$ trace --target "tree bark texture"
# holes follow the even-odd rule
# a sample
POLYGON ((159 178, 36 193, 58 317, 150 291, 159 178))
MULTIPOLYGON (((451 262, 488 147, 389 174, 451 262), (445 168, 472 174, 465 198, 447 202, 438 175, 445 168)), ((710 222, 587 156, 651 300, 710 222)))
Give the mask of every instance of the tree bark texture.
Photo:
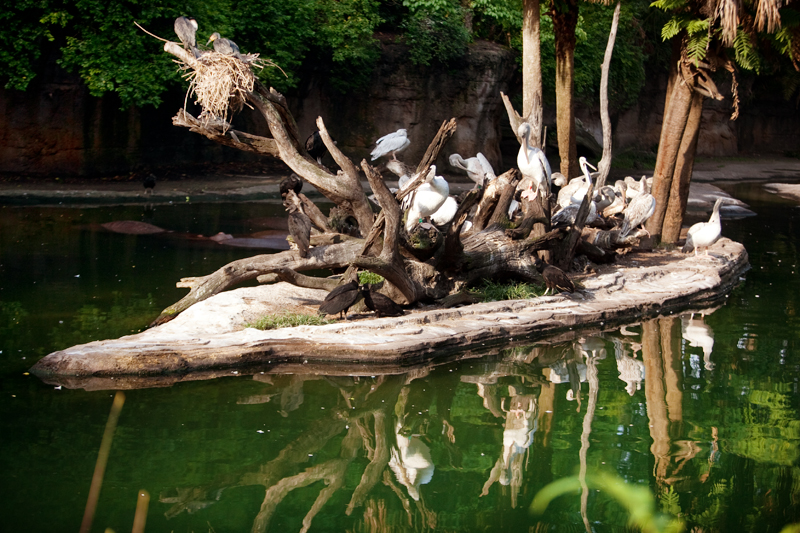
MULTIPOLYGON (((540 0, 523 0, 523 21, 522 30, 523 52, 522 66, 523 76, 523 116, 528 120, 536 114, 536 108, 541 108, 543 95, 540 42, 540 0)), ((539 109, 538 120, 530 121, 532 128, 531 137, 538 146, 542 135, 542 115, 539 109)))
POLYGON ((654 176, 652 193, 656 200, 655 212, 646 224, 646 229, 659 241, 662 235, 662 227, 666 213, 675 169, 693 98, 692 88, 681 79, 673 85, 673 90, 669 100, 669 107, 665 110, 654 176))
POLYGON ((600 106, 601 120, 603 135, 603 154, 598 166, 599 175, 596 181, 596 187, 598 190, 604 186, 610 170, 612 155, 612 130, 608 107, 608 81, 610 66, 619 20, 621 6, 621 2, 618 0, 614 12, 609 37, 601 69, 600 100, 600 106))
POLYGON ((661 242, 672 244, 678 242, 688 200, 689 190, 699 133, 703 105, 705 97, 698 93, 694 93, 685 129, 677 157, 676 165, 666 213, 662 229, 661 242))
POLYGON ((579 10, 577 0, 566 0, 553 7, 550 12, 554 25, 556 62, 556 81, 557 133, 559 152, 561 159, 560 167, 561 173, 569 178, 576 177, 581 173, 578 166, 576 140, 574 102, 574 51, 576 43, 575 29, 577 25, 579 10))

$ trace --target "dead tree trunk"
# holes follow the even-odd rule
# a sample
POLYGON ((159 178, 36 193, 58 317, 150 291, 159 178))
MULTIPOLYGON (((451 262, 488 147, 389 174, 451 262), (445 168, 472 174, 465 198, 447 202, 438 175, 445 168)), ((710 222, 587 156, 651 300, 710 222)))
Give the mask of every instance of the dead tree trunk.
POLYGON ((602 157, 598 165, 599 175, 596 180, 596 188, 599 190, 604 186, 609 173, 612 157, 612 131, 610 118, 608 108, 608 81, 610 66, 619 20, 621 6, 621 2, 618 0, 614 12, 609 37, 601 69, 600 98, 600 108, 603 137, 603 150, 602 157))

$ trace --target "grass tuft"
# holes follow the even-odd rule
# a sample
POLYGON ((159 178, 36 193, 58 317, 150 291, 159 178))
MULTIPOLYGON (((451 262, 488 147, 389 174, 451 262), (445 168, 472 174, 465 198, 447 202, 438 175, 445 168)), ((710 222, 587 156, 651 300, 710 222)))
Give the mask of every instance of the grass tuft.
POLYGON ((375 273, 367 271, 363 271, 358 273, 359 284, 377 284, 383 282, 385 278, 375 273))
POLYGON ((470 293, 483 301, 497 301, 534 298, 544 295, 546 287, 524 282, 515 282, 499 283, 488 280, 484 280, 483 285, 472 289, 470 289, 470 293))
POLYGON ((263 316, 254 323, 246 323, 244 327, 249 327, 261 330, 266 330, 277 329, 302 325, 325 325, 335 322, 335 320, 330 320, 315 314, 311 314, 291 312, 286 312, 282 313, 274 313, 263 316))

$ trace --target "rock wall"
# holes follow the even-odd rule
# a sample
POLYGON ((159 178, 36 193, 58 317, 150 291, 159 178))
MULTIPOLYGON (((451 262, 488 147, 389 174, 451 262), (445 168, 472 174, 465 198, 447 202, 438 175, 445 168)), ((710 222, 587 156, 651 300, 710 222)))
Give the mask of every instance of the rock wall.
MULTIPOLYGON (((438 161, 441 169, 449 168, 446 158, 455 151, 469 157, 481 150, 500 172, 514 165, 518 144, 508 122, 499 95, 501 91, 518 95, 521 89, 514 54, 499 45, 479 41, 471 46, 463 61, 445 68, 411 66, 404 44, 383 43, 381 60, 368 87, 342 96, 331 90, 319 79, 311 78, 289 98, 302 136, 314 131, 316 116, 322 116, 339 146, 357 162, 368 155, 376 138, 400 128, 407 128, 412 143, 401 159, 418 161, 443 120, 456 116, 459 128, 438 161)), ((182 169, 205 163, 258 160, 255 156, 218 145, 171 124, 171 118, 185 101, 180 87, 165 94, 162 106, 122 110, 115 94, 93 99, 77 77, 53 67, 37 78, 26 92, 0 89, 0 173, 56 175, 124 174, 132 171, 174 167, 182 169)), ((727 156, 800 151, 800 111, 780 98, 780 92, 761 79, 739 90, 749 98, 742 102, 740 119, 730 122, 730 100, 706 102, 698 147, 700 156, 727 156)), ((666 77, 652 77, 635 106, 613 116, 615 152, 631 149, 654 150, 659 141, 666 77)), ((590 158, 601 146, 602 137, 598 110, 577 104, 585 140, 580 149, 590 158)), ((235 127, 261 135, 269 134, 263 119, 246 110, 234 119, 235 127)), ((554 131, 553 109, 544 108, 549 131, 554 131)), ((557 159, 556 149, 550 148, 547 156, 557 159)))

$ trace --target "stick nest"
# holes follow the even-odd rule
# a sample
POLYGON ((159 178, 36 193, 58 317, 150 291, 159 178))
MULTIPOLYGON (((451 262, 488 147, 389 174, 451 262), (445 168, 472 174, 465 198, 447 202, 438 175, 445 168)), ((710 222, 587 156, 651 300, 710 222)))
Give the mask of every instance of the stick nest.
MULTIPOLYGON (((252 66, 263 68, 266 63, 258 60, 258 54, 243 54, 242 59, 212 51, 208 51, 190 64, 180 62, 182 69, 186 71, 184 75, 190 82, 186 100, 193 94, 197 97, 195 101, 202 109, 199 119, 207 126, 213 122, 222 122, 223 132, 230 127, 228 120, 229 113, 238 112, 246 102, 247 94, 253 91, 255 80, 255 75, 252 70, 252 66)), ((266 64, 273 64, 268 59, 266 64)))

